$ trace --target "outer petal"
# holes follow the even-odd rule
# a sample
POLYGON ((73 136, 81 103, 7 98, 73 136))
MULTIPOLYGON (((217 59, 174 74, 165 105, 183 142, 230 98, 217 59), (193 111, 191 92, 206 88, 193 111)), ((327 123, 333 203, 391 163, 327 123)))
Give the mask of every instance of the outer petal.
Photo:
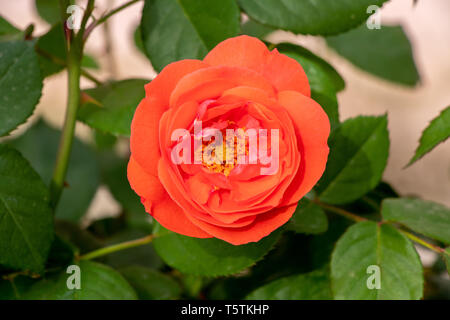
POLYGON ((131 155, 128 165, 127 173, 128 179, 130 183, 131 188, 140 196, 148 200, 153 201, 157 201, 163 199, 167 194, 164 188, 159 180, 157 176, 151 175, 144 171, 144 170, 135 160, 131 155))
POLYGON ((132 122, 131 127, 130 146, 131 152, 135 160, 141 165, 144 170, 153 175, 157 175, 157 164, 160 157, 159 144, 159 122, 161 117, 165 110, 164 106, 160 100, 156 98, 144 98, 136 109, 132 122))
POLYGON ((208 64, 198 60, 181 60, 168 65, 159 73, 157 77, 148 84, 147 84, 145 88, 147 97, 158 97, 161 101, 164 106, 168 106, 170 95, 180 79, 186 75, 194 71, 198 70, 202 68, 208 67, 208 64))
POLYGON ((170 96, 180 79, 191 72, 208 67, 207 63, 197 60, 184 60, 172 63, 165 67, 153 81, 146 85, 146 98, 144 98, 138 107, 133 118, 131 129, 130 148, 135 158, 149 173, 157 175, 157 163, 160 155, 158 134, 159 130, 159 122, 162 115, 168 108, 170 96))
POLYGON ((263 75, 267 78, 271 79, 273 84, 279 90, 277 91, 292 90, 297 91, 308 97, 310 96, 310 88, 308 79, 305 72, 300 64, 295 60, 283 54, 280 54, 276 48, 271 53, 269 58, 262 71, 263 75))
POLYGON ((215 66, 209 68, 198 70, 187 75, 180 80, 170 96, 170 107, 177 106, 187 101, 194 100, 200 102, 209 99, 218 97, 226 90, 238 86, 246 86, 259 88, 266 92, 269 96, 275 96, 275 91, 271 82, 260 74, 252 70, 242 68, 226 66, 215 66))
POLYGON ((209 238, 211 236, 197 227, 188 220, 182 210, 168 195, 158 178, 145 172, 134 159, 135 158, 131 157, 128 166, 128 179, 132 188, 141 198, 147 212, 151 214, 158 222, 166 228, 175 232, 192 237, 203 238, 209 238))
POLYGON ((201 238, 209 238, 213 237, 195 225, 188 219, 186 215, 183 211, 171 198, 167 196, 163 201, 157 203, 153 209, 152 216, 165 228, 180 234, 192 237, 201 238))
POLYGON ((212 225, 197 219, 191 216, 187 216, 193 223, 213 236, 228 242, 234 245, 240 245, 252 242, 256 242, 267 236, 272 232, 280 227, 290 219, 294 212, 297 206, 296 202, 295 204, 288 206, 274 209, 264 214, 258 215, 254 222, 248 226, 240 228, 223 228, 212 225))
POLYGON ((243 35, 238 37, 227 39, 219 44, 205 57, 203 61, 211 65, 222 65, 249 68, 263 75, 266 79, 270 80, 278 91, 291 90, 297 91, 307 96, 310 96, 310 89, 307 77, 302 67, 297 61, 279 53, 276 49, 270 52, 262 41, 256 38, 243 35))
POLYGON ((330 124, 327 115, 318 103, 311 99, 297 92, 291 91, 279 92, 279 102, 289 113, 293 121, 301 153, 301 157, 300 168, 291 185, 285 195, 287 203, 294 203, 301 199, 315 185, 322 175, 325 169, 329 151, 327 141, 330 131, 330 124))
POLYGON ((258 72, 262 69, 261 68, 266 62, 270 53, 266 46, 263 42, 256 38, 244 35, 228 39, 218 44, 215 48, 210 51, 203 61, 208 64, 217 66, 220 65, 248 68, 258 72))

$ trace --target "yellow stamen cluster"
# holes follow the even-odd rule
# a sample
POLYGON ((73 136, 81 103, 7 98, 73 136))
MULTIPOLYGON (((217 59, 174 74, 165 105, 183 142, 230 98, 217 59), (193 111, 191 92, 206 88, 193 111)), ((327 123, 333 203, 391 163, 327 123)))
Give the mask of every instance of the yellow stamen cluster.
POLYGON ((231 172, 236 166, 238 161, 238 156, 243 154, 248 155, 248 150, 247 143, 244 136, 242 137, 238 134, 239 135, 234 137, 233 141, 229 141, 228 139, 224 139, 221 143, 221 148, 216 148, 216 141, 203 141, 201 146, 202 160, 202 164, 212 172, 221 173, 228 177, 231 172), (226 159, 233 159, 233 163, 227 163, 226 159))

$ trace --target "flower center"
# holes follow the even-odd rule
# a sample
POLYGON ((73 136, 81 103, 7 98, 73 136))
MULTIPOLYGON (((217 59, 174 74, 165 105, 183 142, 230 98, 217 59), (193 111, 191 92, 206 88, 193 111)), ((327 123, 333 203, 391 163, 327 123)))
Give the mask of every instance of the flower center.
POLYGON ((212 141, 202 141, 201 148, 198 148, 198 152, 202 152, 202 165, 212 172, 225 174, 223 175, 228 176, 231 172, 240 162, 241 156, 248 156, 248 142, 245 138, 244 131, 238 131, 229 137, 224 134, 225 130, 221 130, 223 139, 215 142, 215 137, 210 139, 212 141))

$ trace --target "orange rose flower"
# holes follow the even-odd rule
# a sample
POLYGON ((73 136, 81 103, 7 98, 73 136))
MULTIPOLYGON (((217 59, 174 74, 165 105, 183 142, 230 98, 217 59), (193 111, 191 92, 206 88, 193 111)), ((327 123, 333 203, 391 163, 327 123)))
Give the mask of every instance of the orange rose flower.
POLYGON ((235 245, 258 241, 287 222, 295 211, 298 202, 317 182, 325 170, 329 149, 327 144, 330 128, 328 117, 319 104, 310 98, 310 88, 305 72, 299 63, 275 50, 271 51, 258 39, 246 36, 238 36, 224 41, 215 47, 203 60, 183 60, 170 64, 150 83, 145 87, 146 95, 137 108, 131 125, 131 155, 128 167, 128 177, 131 187, 139 195, 146 210, 165 228, 187 236, 202 238, 216 237, 235 245), (253 130, 261 135, 252 140, 248 134, 238 143, 237 135, 229 141, 227 133, 231 129, 242 132, 253 130), (253 149, 255 140, 258 148, 267 143, 270 147, 264 150, 272 156, 270 163, 254 156, 262 156, 253 149), (227 136, 227 140, 215 136, 213 140, 208 132, 220 132, 227 136), (264 130, 278 133, 264 136, 264 130), (180 145, 187 147, 180 151, 180 145), (200 123, 200 131, 195 132, 200 123))

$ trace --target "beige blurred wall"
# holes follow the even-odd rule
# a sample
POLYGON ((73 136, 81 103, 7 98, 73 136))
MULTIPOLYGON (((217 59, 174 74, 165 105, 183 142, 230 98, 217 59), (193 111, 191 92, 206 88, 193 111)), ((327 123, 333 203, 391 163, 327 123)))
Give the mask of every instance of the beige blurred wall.
MULTIPOLYGON (((412 194, 450 205, 450 141, 443 143, 432 152, 409 168, 403 169, 412 156, 417 145, 421 132, 427 125, 442 109, 450 104, 450 0, 419 0, 416 7, 412 7, 412 0, 393 0, 382 9, 383 23, 403 23, 413 43, 414 53, 422 79, 421 85, 414 89, 409 89, 389 83, 362 72, 328 50, 322 41, 312 37, 297 36, 284 32, 277 32, 269 37, 274 41, 288 40, 302 44, 324 57, 334 65, 347 81, 347 87, 339 96, 341 120, 361 114, 368 115, 378 115, 388 112, 391 144, 389 161, 384 177, 389 182, 403 195, 412 194)), ((113 41, 113 50, 116 70, 113 74, 105 72, 96 75, 102 79, 113 76, 119 79, 133 77, 152 78, 155 74, 149 62, 133 46, 132 33, 139 20, 143 3, 138 3, 117 15, 109 22, 113 41)), ((35 115, 42 115, 55 126, 61 126, 63 120, 66 91, 66 74, 62 73, 45 80, 44 93, 35 115)), ((38 17, 34 10, 34 0, 0 0, 0 14, 19 27, 24 28, 32 21, 36 26, 36 34, 41 34, 48 28, 47 24, 38 17)), ((110 65, 105 53, 103 39, 103 32, 100 28, 94 32, 87 45, 87 52, 97 57, 104 68, 108 69, 110 65)), ((109 194, 103 188, 97 196, 90 211, 91 215, 102 214, 112 214, 117 210, 117 206, 109 194)), ((109 7, 114 7, 127 1, 121 0, 97 0, 98 7, 95 12, 99 16, 109 7)), ((77 134, 84 138, 88 138, 88 130, 82 125, 78 125, 77 134)), ((89 81, 83 81, 83 86, 90 86, 89 81)))

